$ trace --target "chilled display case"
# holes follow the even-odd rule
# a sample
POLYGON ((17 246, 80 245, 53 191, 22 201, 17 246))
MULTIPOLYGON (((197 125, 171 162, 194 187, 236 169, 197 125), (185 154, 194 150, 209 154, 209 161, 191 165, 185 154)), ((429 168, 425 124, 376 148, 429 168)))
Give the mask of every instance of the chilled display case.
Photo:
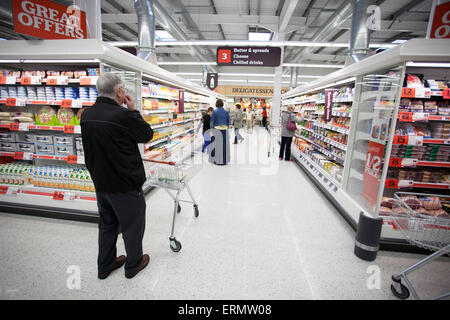
MULTIPOLYGON (((135 99, 136 108, 155 131, 153 140, 139 146, 144 158, 181 160, 189 156, 200 144, 202 139, 193 133, 201 117, 201 111, 214 103, 216 98, 225 98, 115 47, 97 40, 45 40, 29 41, 13 40, 4 42, 0 51, 0 211, 25 213, 81 220, 96 221, 98 217, 95 190, 89 174, 84 165, 84 156, 79 122, 82 112, 93 105, 97 97, 96 80, 103 72, 116 72, 123 80, 127 93, 135 99)), ((150 170, 151 164, 145 161, 146 172, 150 170)), ((145 184, 144 189, 147 193, 151 188, 145 184)))
MULTIPOLYGON (((393 222, 390 214, 395 191, 412 191, 416 193, 446 195, 450 188, 450 111, 449 79, 450 75, 450 40, 413 39, 404 44, 366 58, 358 63, 350 65, 323 78, 292 90, 282 95, 283 108, 294 104, 298 116, 304 120, 298 127, 294 141, 293 154, 299 164, 337 207, 355 229, 361 212, 369 216, 383 218, 380 248, 411 249, 393 222), (329 94, 327 101, 322 98, 329 94)), ((450 218, 448 203, 436 195, 433 199, 436 206, 432 208, 420 207, 423 212, 430 215, 439 214, 450 218)), ((407 199, 412 201, 424 199, 407 199)))

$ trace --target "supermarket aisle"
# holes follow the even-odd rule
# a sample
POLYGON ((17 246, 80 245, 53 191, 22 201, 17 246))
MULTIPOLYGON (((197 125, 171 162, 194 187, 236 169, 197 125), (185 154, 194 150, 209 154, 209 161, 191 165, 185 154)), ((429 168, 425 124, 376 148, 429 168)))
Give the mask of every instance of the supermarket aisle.
MULTIPOLYGON (((184 247, 179 254, 170 251, 167 238, 170 230, 172 203, 168 195, 162 190, 152 193, 148 200, 147 228, 143 247, 151 256, 149 267, 131 280, 125 279, 122 268, 115 272, 105 281, 96 279, 97 225, 4 214, 0 214, 0 246, 2 254, 0 261, 0 299, 268 299, 393 299, 389 288, 391 275, 418 260, 420 255, 385 252, 380 252, 378 259, 371 263, 360 260, 353 255, 354 232, 332 206, 294 163, 279 162, 276 152, 271 163, 264 162, 267 158, 266 132, 258 128, 252 136, 245 135, 244 143, 231 147, 233 163, 225 167, 206 164, 191 182, 191 187, 199 203, 200 215, 198 219, 194 219, 192 207, 185 204, 177 222, 177 237, 184 247), (67 289, 68 266, 76 266, 81 272, 81 289, 67 289), (371 290, 366 285, 369 278, 368 268, 380 270, 380 288, 371 290)), ((425 294, 436 294, 450 288, 450 264, 448 258, 434 263, 413 278, 425 294)), ((119 237, 118 254, 124 253, 123 244, 119 237)))

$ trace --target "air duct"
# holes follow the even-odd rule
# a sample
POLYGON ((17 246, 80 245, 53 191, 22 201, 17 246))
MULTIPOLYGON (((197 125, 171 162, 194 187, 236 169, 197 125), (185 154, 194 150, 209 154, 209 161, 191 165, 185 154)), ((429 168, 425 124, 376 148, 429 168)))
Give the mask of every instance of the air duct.
MULTIPOLYGON (((327 23, 316 32, 310 41, 321 42, 326 42, 337 29, 341 27, 341 25, 351 17, 352 11, 352 6, 350 3, 344 2, 342 6, 336 10, 336 12, 329 18, 327 23)), ((314 51, 317 48, 311 47, 307 47, 295 51, 297 52, 294 58, 290 59, 289 58, 284 59, 285 61, 294 62, 294 63, 303 61, 304 56, 314 51)))
MULTIPOLYGON (((185 41, 191 40, 186 34, 175 22, 169 14, 160 3, 156 0, 152 0, 155 12, 157 14, 159 23, 161 23, 162 27, 173 36, 185 41)), ((207 54, 208 50, 204 53, 199 50, 196 46, 189 45, 187 47, 191 55, 195 57, 199 61, 205 62, 209 60, 205 60, 205 53, 207 54)), ((216 70, 212 67, 210 68, 214 71, 216 70)), ((215 55, 213 59, 215 61, 215 55)))
POLYGON ((290 67, 290 89, 293 89, 297 87, 297 74, 298 76, 297 69, 299 68, 295 67, 290 67))
POLYGON ((146 61, 152 60, 150 61, 156 64, 155 47, 155 16, 151 0, 135 0, 134 4, 138 19, 138 40, 137 57, 138 57, 146 61))
POLYGON ((351 31, 350 38, 349 51, 349 55, 354 62, 358 62, 367 57, 369 52, 370 32, 367 25, 368 15, 367 10, 369 6, 375 4, 375 0, 352 0, 353 11, 351 31))

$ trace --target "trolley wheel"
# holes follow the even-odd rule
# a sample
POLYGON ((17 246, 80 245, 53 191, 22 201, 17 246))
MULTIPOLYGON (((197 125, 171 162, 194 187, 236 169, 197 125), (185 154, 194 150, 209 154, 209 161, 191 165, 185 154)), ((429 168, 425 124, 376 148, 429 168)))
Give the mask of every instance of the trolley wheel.
POLYGON ((181 208, 180 204, 178 204, 177 213, 180 213, 181 212, 181 208))
POLYGON ((199 215, 198 205, 194 205, 194 213, 195 217, 198 217, 199 215))
POLYGON ((395 297, 396 296, 398 298, 403 300, 408 298, 410 295, 409 289, 404 285, 401 282, 401 280, 397 280, 393 278, 392 277, 393 282, 391 285, 391 290, 395 297), (401 292, 398 292, 396 286, 400 286, 400 288, 401 292))
POLYGON ((170 242, 170 247, 173 252, 179 252, 181 250, 182 246, 180 242, 174 238, 169 238, 170 242))

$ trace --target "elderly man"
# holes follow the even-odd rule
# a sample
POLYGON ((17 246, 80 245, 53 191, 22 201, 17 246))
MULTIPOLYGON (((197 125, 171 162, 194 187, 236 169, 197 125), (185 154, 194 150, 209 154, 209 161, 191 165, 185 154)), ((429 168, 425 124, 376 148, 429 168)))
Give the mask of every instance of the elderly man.
POLYGON ((106 279, 112 271, 120 267, 125 263, 125 277, 132 278, 148 265, 150 259, 148 254, 143 254, 142 243, 145 227, 145 220, 146 204, 142 188, 146 178, 140 152, 138 148, 138 143, 145 143, 151 140, 153 136, 153 131, 135 108, 134 100, 127 94, 120 77, 112 73, 105 73, 99 77, 97 83, 98 97, 94 105, 83 112, 80 123, 85 156, 85 162, 95 185, 99 215, 99 228, 98 279, 106 279), (117 256, 116 244, 120 226, 122 232, 127 256, 117 256))

